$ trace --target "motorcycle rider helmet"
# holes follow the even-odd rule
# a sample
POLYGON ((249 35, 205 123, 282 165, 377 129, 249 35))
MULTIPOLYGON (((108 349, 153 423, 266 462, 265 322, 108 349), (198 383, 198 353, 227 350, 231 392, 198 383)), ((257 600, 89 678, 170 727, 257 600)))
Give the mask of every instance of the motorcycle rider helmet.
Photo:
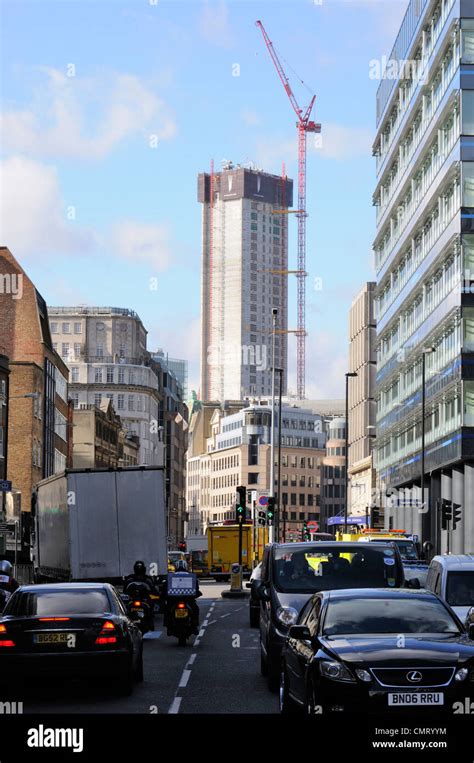
POLYGON ((186 561, 182 559, 181 559, 176 562, 175 567, 176 572, 187 572, 188 569, 186 561))
POLYGON ((134 574, 142 576, 146 575, 146 567, 144 562, 142 561, 136 561, 134 565, 134 574))
POLYGON ((12 564, 7 560, 1 560, 0 563, 0 573, 1 575, 5 575, 9 577, 12 577, 13 569, 12 564))

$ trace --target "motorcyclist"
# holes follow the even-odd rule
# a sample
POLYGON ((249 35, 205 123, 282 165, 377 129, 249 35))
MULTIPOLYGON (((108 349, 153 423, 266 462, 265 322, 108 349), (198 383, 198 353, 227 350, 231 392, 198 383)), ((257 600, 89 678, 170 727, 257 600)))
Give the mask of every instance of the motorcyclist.
POLYGON ((20 586, 13 576, 13 569, 12 565, 9 561, 4 559, 0 561, 0 589, 6 592, 11 595, 20 586))
MULTIPOLYGON (((196 578, 196 594, 191 598, 190 596, 188 602, 191 609, 194 623, 194 632, 196 635, 199 631, 199 608, 195 600, 195 599, 201 597, 202 593, 199 588, 199 584, 196 578)), ((166 578, 162 585, 160 593, 162 605, 161 609, 164 613, 164 618, 163 625, 168 627, 168 584, 166 578)), ((181 574, 189 574, 186 560, 178 560, 175 564, 175 573, 181 574)))
MULTIPOLYGON (((159 596, 159 592, 151 576, 148 575, 146 571, 146 566, 144 562, 140 560, 137 560, 134 565, 134 573, 126 577, 124 582, 123 591, 126 595, 132 588, 133 584, 145 584, 149 595, 159 596)), ((154 605, 153 600, 149 599, 148 603, 150 610, 150 626, 151 630, 154 630, 154 605)))

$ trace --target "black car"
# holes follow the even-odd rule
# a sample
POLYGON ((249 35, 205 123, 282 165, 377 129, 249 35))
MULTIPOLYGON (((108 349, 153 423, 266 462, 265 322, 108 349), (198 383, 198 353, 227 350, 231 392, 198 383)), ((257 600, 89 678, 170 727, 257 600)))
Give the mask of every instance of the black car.
POLYGON ((295 624, 300 611, 312 594, 320 591, 345 588, 388 587, 398 588, 404 585, 404 577, 402 561, 397 547, 389 542, 382 544, 354 542, 323 542, 272 544, 266 547, 262 567, 262 576, 258 591, 261 603, 260 618, 261 674, 267 677, 270 690, 277 691, 280 677, 280 657, 282 648, 291 625, 295 624))
POLYGON ((260 583, 261 577, 262 563, 260 562, 253 570, 250 577, 250 582, 245 585, 250 589, 249 606, 249 619, 250 627, 258 628, 260 617, 260 599, 258 593, 258 587, 260 583))
POLYGON ((434 594, 426 591, 391 590, 379 589, 327 591, 313 596, 302 611, 297 624, 291 628, 282 654, 280 674, 280 708, 282 712, 306 712, 310 714, 323 714, 332 711, 379 711, 393 713, 399 710, 419 710, 452 711, 453 704, 474 693, 474 624, 466 629, 452 610, 434 594))
POLYGON ((8 601, 0 619, 0 683, 14 682, 19 675, 59 673, 77 676, 98 676, 117 685, 121 693, 128 694, 133 690, 133 682, 143 680, 142 634, 136 624, 130 619, 120 598, 113 586, 101 583, 60 583, 60 584, 26 585, 19 588, 8 601))

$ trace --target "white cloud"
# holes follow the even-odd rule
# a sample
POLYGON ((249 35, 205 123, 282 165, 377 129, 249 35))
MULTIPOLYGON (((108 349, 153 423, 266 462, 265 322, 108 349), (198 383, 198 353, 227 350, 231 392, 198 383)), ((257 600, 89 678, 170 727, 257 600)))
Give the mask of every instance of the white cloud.
POLYGON ((216 45, 226 48, 232 47, 232 36, 229 21, 229 14, 227 5, 225 0, 214 0, 210 3, 209 0, 205 0, 199 22, 199 29, 202 36, 208 41, 216 45))
POLYGON ((2 182, 2 194, 0 212, 0 240, 2 244, 8 246, 15 256, 22 258, 34 257, 41 254, 57 252, 62 254, 77 253, 90 247, 93 237, 91 233, 77 227, 76 221, 67 219, 67 209, 62 197, 58 177, 55 168, 24 157, 15 156, 4 161, 1 166, 2 182))
POLYGON ((165 270, 171 261, 171 253, 169 241, 169 230, 165 224, 158 224, 144 223, 131 220, 125 220, 115 225, 112 230, 110 244, 115 255, 139 264, 149 264, 158 272, 165 270))
POLYGON ((151 134, 156 135, 159 141, 172 138, 176 131, 176 125, 165 104, 138 77, 113 72, 109 73, 102 72, 93 77, 83 78, 78 76, 70 77, 56 69, 41 67, 37 69, 40 79, 36 87, 34 101, 27 109, 6 111, 0 122, 4 149, 34 156, 70 156, 85 159, 100 159, 112 152, 122 141, 140 132, 147 138, 151 134), (91 124, 90 113, 98 114, 91 124))

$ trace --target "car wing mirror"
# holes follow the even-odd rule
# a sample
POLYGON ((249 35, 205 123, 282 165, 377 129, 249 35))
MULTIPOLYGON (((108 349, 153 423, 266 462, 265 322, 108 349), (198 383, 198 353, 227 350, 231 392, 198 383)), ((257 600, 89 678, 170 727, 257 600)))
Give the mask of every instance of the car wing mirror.
POLYGON ((270 591, 267 585, 263 582, 261 582, 258 587, 257 590, 257 594, 259 598, 263 601, 267 602, 270 601, 271 597, 270 595, 270 591))
POLYGON ((470 623, 468 626, 467 630, 468 636, 471 641, 474 641, 474 623, 470 623))
POLYGON ((289 637, 298 640, 304 640, 311 641, 311 636, 310 631, 308 627, 304 625, 294 625, 290 627, 289 633, 289 637))

